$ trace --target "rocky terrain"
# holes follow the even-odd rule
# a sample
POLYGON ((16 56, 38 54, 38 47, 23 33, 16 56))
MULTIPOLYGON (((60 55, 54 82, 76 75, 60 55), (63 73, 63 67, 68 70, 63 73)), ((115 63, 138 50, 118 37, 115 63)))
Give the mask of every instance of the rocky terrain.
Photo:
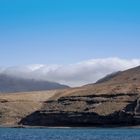
POLYGON ((85 126, 129 126, 140 125, 140 67, 135 67, 137 68, 130 69, 126 71, 120 72, 112 76, 94 84, 86 85, 78 88, 74 88, 59 90, 50 91, 50 94, 46 93, 46 91, 39 93, 32 93, 8 95, 7 96, 1 95, 0 97, 1 101, 0 106, 0 123, 5 125, 8 121, 9 124, 35 126, 80 126, 84 127, 85 126))

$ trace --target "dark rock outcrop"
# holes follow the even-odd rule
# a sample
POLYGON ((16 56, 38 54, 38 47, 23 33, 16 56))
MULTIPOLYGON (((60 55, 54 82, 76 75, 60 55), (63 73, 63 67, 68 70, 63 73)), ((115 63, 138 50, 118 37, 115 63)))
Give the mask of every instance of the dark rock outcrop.
POLYGON ((130 94, 108 95, 86 96, 81 96, 63 97, 56 101, 48 101, 44 103, 44 105, 41 110, 39 110, 33 113, 22 120, 19 124, 34 126, 84 126, 106 126, 113 125, 117 126, 132 125, 136 125, 140 124, 140 107, 139 100, 140 100, 137 94, 133 94, 129 93, 130 94), (115 103, 116 107, 113 108, 109 110, 108 111, 107 107, 106 103, 110 102, 110 105, 115 103), (119 106, 119 102, 124 102, 122 107, 117 107, 117 103, 119 106), (100 106, 101 109, 105 109, 101 111, 96 109, 100 106), (126 97, 128 100, 121 101, 126 97), (104 110, 105 114, 102 112, 104 110), (106 111, 105 108, 105 104, 106 106, 106 111))

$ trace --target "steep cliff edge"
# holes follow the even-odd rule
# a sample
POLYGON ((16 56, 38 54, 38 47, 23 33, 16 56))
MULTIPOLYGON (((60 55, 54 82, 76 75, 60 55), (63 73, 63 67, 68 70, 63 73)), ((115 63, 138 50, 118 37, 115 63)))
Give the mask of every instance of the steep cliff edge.
POLYGON ((62 97, 60 98, 56 101, 48 101, 44 103, 43 107, 39 110, 31 114, 22 120, 20 123, 25 125, 38 126, 84 126, 105 125, 135 125, 140 122, 140 108, 139 101, 140 99, 138 94, 135 94, 131 93, 133 94, 129 94, 107 95, 103 95, 93 96, 89 95, 85 96, 76 96, 62 97))

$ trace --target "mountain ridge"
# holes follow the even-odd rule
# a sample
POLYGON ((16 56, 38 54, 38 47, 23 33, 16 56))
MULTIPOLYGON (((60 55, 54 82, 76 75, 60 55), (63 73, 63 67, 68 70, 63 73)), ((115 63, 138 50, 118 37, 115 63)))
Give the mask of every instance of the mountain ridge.
POLYGON ((0 74, 0 92, 2 93, 6 93, 21 92, 34 91, 49 90, 58 89, 69 88, 69 86, 64 85, 54 82, 47 81, 43 80, 30 79, 17 77, 6 74, 0 74))

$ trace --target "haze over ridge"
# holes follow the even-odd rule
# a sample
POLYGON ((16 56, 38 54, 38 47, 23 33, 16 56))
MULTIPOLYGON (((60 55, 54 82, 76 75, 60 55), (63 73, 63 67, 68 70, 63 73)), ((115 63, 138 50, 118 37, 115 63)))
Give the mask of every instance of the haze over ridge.
POLYGON ((6 74, 12 76, 20 77, 22 78, 50 81, 57 82, 63 84, 65 84, 71 86, 79 86, 84 85, 89 83, 93 83, 95 82, 99 79, 111 73, 128 69, 140 65, 140 59, 124 59, 116 57, 105 58, 93 59, 84 61, 77 63, 65 65, 54 65, 38 64, 21 66, 5 67, 1 67, 0 70, 0 74, 6 74))

